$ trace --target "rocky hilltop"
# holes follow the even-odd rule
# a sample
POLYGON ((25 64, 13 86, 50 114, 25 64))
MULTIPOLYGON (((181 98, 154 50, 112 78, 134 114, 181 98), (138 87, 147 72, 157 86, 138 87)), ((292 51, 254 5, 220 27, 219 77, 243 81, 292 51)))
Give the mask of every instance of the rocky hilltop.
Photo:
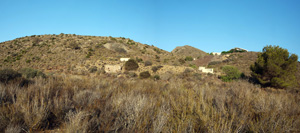
POLYGON ((186 45, 184 46, 179 46, 174 49, 174 51, 173 49, 171 53, 175 54, 173 55, 182 56, 190 56, 194 58, 198 58, 198 59, 203 57, 207 55, 207 53, 199 49, 195 48, 191 46, 186 45))
POLYGON ((161 63, 168 64, 168 61, 172 59, 171 53, 156 47, 134 41, 128 38, 120 37, 116 38, 112 37, 88 36, 84 36, 72 34, 62 34, 58 35, 36 35, 23 37, 0 43, 0 61, 2 62, 0 65, 1 68, 9 68, 18 69, 28 67, 51 72, 73 72, 81 70, 85 71, 93 66, 97 66, 99 67, 105 64, 115 64, 119 63, 120 58, 130 58, 135 59, 141 62, 146 61, 151 61, 154 63, 161 63))

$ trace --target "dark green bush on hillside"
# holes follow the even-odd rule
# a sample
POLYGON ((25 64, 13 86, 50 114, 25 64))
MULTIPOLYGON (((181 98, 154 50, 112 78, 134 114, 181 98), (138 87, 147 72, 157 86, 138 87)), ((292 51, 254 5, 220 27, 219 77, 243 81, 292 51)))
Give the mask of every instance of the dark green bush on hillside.
POLYGON ((185 62, 185 60, 183 59, 178 59, 179 62, 182 66, 185 62))
POLYGON ((222 66, 222 71, 226 74, 223 76, 221 76, 221 80, 225 82, 229 82, 233 80, 238 79, 242 77, 243 77, 244 74, 242 73, 236 68, 232 66, 224 66, 223 68, 222 66))
POLYGON ((297 81, 296 80, 295 74, 297 70, 297 64, 298 56, 294 54, 290 55, 288 51, 278 46, 267 46, 263 48, 263 52, 258 55, 258 58, 255 64, 251 65, 250 70, 251 68, 253 78, 254 78, 261 84, 265 86, 269 86, 277 88, 284 88, 295 85, 297 81))
POLYGON ((95 66, 90 67, 88 70, 91 74, 92 73, 96 72, 98 68, 95 66))
POLYGON ((127 53, 127 51, 123 48, 116 48, 115 51, 119 53, 127 53))
POLYGON ((67 45, 67 47, 73 49, 77 50, 81 48, 80 47, 79 45, 81 45, 74 40, 70 40, 72 41, 68 41, 63 44, 67 45))
POLYGON ((0 70, 0 82, 5 83, 6 83, 11 80, 15 79, 22 76, 21 75, 21 74, 17 72, 12 69, 2 69, 4 70, 0 70))
POLYGON ((42 72, 38 70, 30 68, 23 68, 18 71, 24 76, 24 77, 29 78, 39 77, 46 78, 46 75, 42 72))
POLYGON ((193 57, 189 56, 188 55, 185 59, 185 61, 193 61, 193 57))
POLYGON ((145 66, 151 66, 152 64, 152 62, 150 61, 145 61, 144 65, 145 63, 145 66))
POLYGON ((129 59, 125 64, 125 70, 129 71, 133 70, 137 70, 139 67, 138 63, 134 60, 133 59, 129 59))
POLYGON ((144 60, 141 58, 136 57, 136 61, 138 62, 142 62, 144 60))
POLYGON ((11 80, 13 80, 17 78, 22 76, 21 74, 17 72, 12 69, 2 69, 4 70, 0 70, 0 82, 5 83, 6 83, 11 80))
POLYGON ((152 69, 153 72, 157 72, 159 69, 163 67, 164 66, 153 66, 152 69))
POLYGON ((150 71, 144 71, 146 72, 141 72, 139 75, 140 78, 142 79, 149 78, 151 76, 149 72, 150 71))
POLYGON ((221 61, 213 61, 208 64, 209 65, 214 65, 222 63, 221 61))
POLYGON ((160 76, 158 75, 154 75, 153 79, 154 77, 154 80, 160 80, 160 76))

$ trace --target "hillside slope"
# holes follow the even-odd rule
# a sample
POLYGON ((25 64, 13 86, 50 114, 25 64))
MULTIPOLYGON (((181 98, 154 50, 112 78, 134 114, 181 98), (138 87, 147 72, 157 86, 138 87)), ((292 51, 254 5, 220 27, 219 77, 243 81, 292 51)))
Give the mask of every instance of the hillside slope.
POLYGON ((205 56, 206 54, 207 56, 207 53, 199 49, 195 48, 191 46, 186 45, 184 46, 179 46, 174 49, 174 51, 173 49, 171 53, 175 54, 173 55, 182 56, 190 56, 194 58, 201 58, 205 56))
POLYGON ((71 71, 77 68, 84 68, 89 69, 89 67, 96 65, 100 66, 106 63, 114 64, 122 57, 137 59, 156 61, 159 62, 165 58, 170 58, 171 54, 168 52, 156 47, 136 42, 130 39, 121 37, 119 38, 92 36, 83 36, 72 34, 61 34, 59 35, 36 35, 19 38, 10 41, 2 42, 0 45, 0 54, 1 68, 10 68, 17 69, 27 67, 36 68, 41 70, 66 72, 71 71))

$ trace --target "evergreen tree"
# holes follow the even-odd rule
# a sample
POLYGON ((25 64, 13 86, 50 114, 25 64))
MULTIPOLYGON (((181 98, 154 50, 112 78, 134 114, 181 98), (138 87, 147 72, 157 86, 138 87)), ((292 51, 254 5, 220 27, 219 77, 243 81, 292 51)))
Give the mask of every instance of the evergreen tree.
POLYGON ((296 80, 295 74, 297 70, 297 64, 298 56, 294 54, 290 55, 288 51, 278 46, 271 46, 271 45, 263 48, 263 52, 258 55, 258 59, 257 60, 250 68, 252 72, 252 76, 261 84, 265 86, 271 86, 277 88, 284 88, 295 85, 297 81, 296 80))

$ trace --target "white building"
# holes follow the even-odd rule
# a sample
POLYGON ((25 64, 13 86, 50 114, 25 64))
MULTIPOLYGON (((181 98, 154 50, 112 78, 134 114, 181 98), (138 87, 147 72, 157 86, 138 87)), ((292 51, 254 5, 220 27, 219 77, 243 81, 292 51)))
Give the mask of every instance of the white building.
POLYGON ((120 58, 120 61, 127 61, 131 58, 120 58))
POLYGON ((198 67, 200 68, 198 69, 204 73, 212 73, 213 75, 213 68, 212 68, 198 67))
POLYGON ((212 52, 213 55, 221 55, 221 53, 219 52, 212 52))
POLYGON ((248 50, 241 48, 236 47, 233 49, 240 51, 244 51, 248 52, 248 50))

